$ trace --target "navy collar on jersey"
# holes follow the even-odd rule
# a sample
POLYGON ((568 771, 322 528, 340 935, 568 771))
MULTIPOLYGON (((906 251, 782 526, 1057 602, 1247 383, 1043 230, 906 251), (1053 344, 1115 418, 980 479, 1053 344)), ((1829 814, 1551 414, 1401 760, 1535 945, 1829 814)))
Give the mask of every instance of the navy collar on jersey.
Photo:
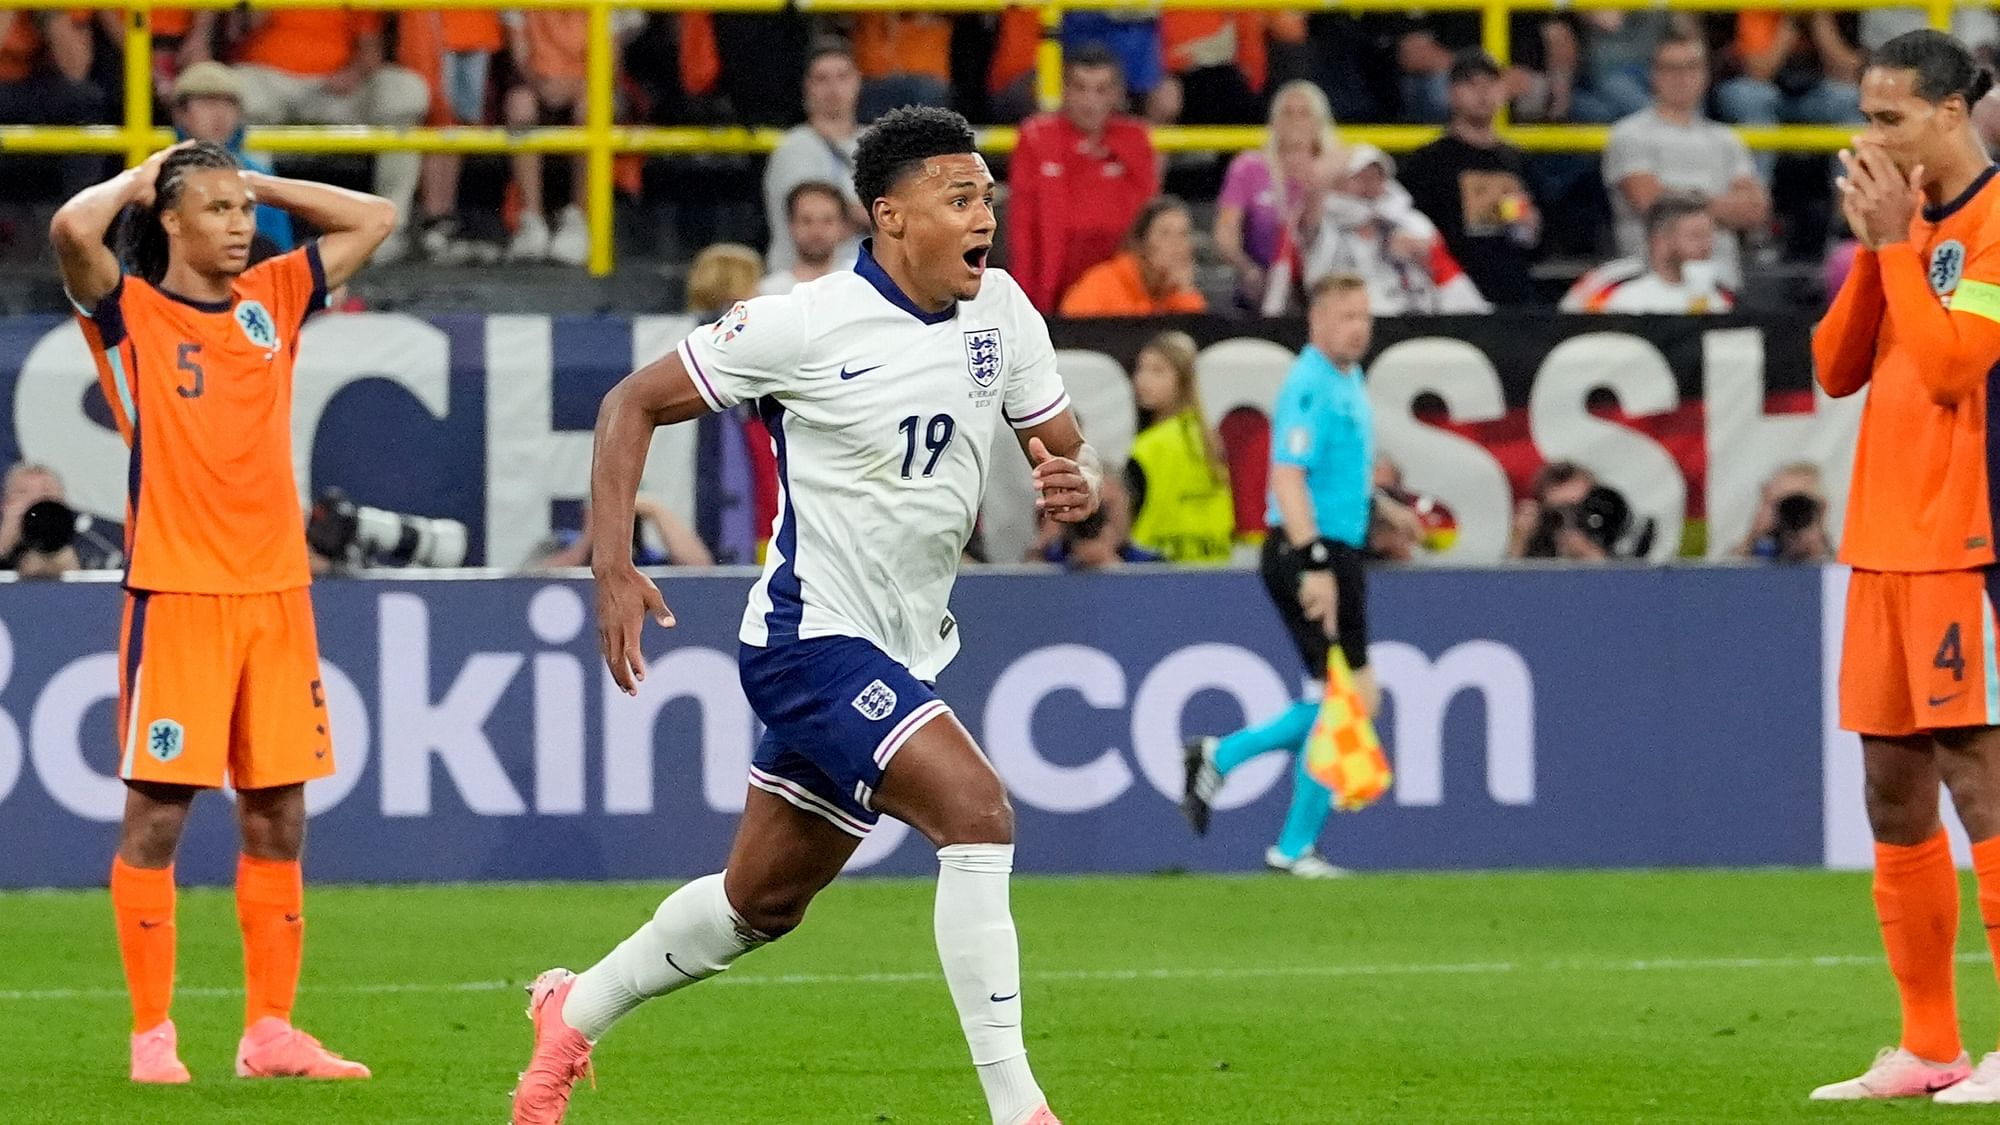
POLYGON ((233 298, 220 301, 204 301, 181 295, 158 284, 153 287, 163 295, 173 300, 205 313, 225 313, 230 311, 234 304, 233 298))
POLYGON ((2000 169, 2000 166, 1989 164, 1971 184, 1953 200, 1938 206, 1927 205, 1922 208, 1922 217, 1926 222, 1939 223, 1950 217, 1969 203, 1988 183, 2000 169))
POLYGON ((939 324, 954 318, 956 311, 956 302, 939 312, 927 312, 905 294, 874 257, 872 251, 873 239, 863 239, 853 271, 866 280, 888 301, 927 325, 939 324))

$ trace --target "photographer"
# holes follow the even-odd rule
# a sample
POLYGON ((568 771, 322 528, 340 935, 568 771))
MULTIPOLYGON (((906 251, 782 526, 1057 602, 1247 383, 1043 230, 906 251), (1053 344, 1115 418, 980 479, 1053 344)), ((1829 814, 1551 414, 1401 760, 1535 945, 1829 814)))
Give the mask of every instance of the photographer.
POLYGON ((1562 558, 1557 549, 1554 534, 1558 518, 1555 513, 1580 503, 1597 484, 1595 476, 1575 461, 1561 460, 1547 463, 1537 472, 1532 485, 1532 497, 1522 499, 1516 506, 1507 552, 1507 558, 1562 558))
POLYGON ((1824 523, 1826 505, 1820 469, 1814 462, 1798 462, 1781 467, 1763 486, 1760 506, 1748 535, 1732 552, 1733 556, 1785 562, 1822 562, 1833 558, 1832 542, 1824 523))
POLYGON ((1116 475, 1105 478, 1099 511, 1081 522, 1067 524, 1044 515, 1036 542, 1029 547, 1023 561, 1054 563, 1074 572, 1111 569, 1130 563, 1163 562, 1166 556, 1132 543, 1131 534, 1130 497, 1116 475))
POLYGON ((119 547, 90 530, 92 521, 67 505, 61 478, 45 465, 23 462, 11 467, 0 490, 0 569, 14 570, 23 578, 56 577, 73 570, 117 567, 123 561, 119 547))
POLYGON ((1657 523, 1651 518, 1638 518, 1622 494, 1598 482, 1590 472, 1573 462, 1557 461, 1546 466, 1536 475, 1534 499, 1524 500, 1517 509, 1509 557, 1535 559, 1556 559, 1574 562, 1600 562, 1615 558, 1632 559, 1645 558, 1653 543, 1657 523))
MULTIPOLYGON (((705 567, 715 565, 713 555, 697 534, 660 502, 641 495, 634 502, 633 563, 640 566, 660 566, 705 567), (649 524, 662 549, 657 549, 648 542, 645 532, 649 524)), ((583 513, 583 528, 578 532, 559 531, 528 565, 529 571, 589 566, 591 547, 591 510, 586 504, 583 513)))

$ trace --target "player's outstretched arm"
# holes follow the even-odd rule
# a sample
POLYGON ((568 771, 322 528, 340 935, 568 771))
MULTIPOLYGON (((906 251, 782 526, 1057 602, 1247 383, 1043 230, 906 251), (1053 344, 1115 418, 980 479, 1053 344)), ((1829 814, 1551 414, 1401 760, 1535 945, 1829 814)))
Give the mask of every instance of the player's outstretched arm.
POLYGON ((1053 418, 1015 433, 1031 466, 1039 511, 1060 522, 1079 523, 1095 514, 1102 500, 1102 472, 1100 458, 1083 437, 1071 410, 1065 409, 1053 418))
POLYGON ((591 565, 597 584, 598 620, 602 653, 617 685, 631 695, 646 675, 641 644, 644 622, 650 616, 665 628, 675 621, 656 586, 631 563, 630 542, 635 502, 653 430, 659 426, 697 418, 709 410, 687 370, 678 348, 622 379, 602 401, 595 428, 591 480, 591 565))
POLYGON ((57 210, 51 221, 50 232, 65 288, 72 300, 85 309, 91 309, 117 286, 121 271, 116 256, 105 244, 106 234, 125 206, 151 204, 160 168, 170 154, 190 141, 153 154, 139 165, 75 195, 57 210))
POLYGON ((329 291, 351 279, 395 229, 398 218, 396 205, 383 197, 322 184, 247 171, 243 175, 260 205, 275 206, 323 231, 319 241, 319 254, 329 291))

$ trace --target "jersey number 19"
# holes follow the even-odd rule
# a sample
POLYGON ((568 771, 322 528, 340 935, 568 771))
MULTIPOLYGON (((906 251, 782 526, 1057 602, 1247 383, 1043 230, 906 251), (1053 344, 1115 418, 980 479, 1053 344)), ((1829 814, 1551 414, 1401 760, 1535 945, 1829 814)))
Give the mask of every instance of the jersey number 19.
POLYGON ((931 418, 926 426, 918 415, 908 416, 899 423, 899 430, 905 437, 906 450, 901 469, 902 479, 910 479, 918 451, 918 437, 921 424, 924 447, 929 455, 922 469, 922 476, 928 478, 933 474, 941 457, 955 436, 955 421, 949 414, 939 414, 931 418))

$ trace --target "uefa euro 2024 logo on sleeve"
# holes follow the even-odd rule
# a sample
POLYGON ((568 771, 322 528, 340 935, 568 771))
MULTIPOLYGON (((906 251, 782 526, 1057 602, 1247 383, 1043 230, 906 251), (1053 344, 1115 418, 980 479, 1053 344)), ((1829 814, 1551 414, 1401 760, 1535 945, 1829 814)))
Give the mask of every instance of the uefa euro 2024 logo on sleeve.
POLYGON ((743 333, 747 328, 749 311, 745 302, 737 302, 729 312, 711 327, 711 336, 716 344, 728 344, 743 333))
POLYGON ((968 331, 963 334, 969 374, 976 384, 983 388, 991 386, 1000 374, 1002 362, 1002 349, 1000 331, 996 328, 968 331))

